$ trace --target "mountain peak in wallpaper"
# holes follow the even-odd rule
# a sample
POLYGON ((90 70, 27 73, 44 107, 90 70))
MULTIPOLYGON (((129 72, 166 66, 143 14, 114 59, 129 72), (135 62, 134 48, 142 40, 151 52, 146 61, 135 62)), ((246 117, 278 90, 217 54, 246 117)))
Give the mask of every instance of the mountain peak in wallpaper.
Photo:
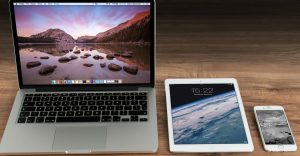
POLYGON ((86 35, 78 37, 76 41, 70 34, 68 34, 63 30, 56 28, 51 28, 43 32, 29 36, 30 37, 23 37, 19 36, 19 43, 76 43, 74 42, 83 43, 96 43, 119 42, 149 42, 150 11, 145 11, 143 12, 137 13, 134 17, 129 20, 118 25, 104 32, 100 32, 95 36, 88 36, 86 35))

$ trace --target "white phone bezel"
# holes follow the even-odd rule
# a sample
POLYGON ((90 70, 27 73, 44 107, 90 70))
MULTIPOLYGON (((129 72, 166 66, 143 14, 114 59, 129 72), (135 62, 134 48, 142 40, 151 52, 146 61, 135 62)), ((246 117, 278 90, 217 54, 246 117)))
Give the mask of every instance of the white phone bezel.
POLYGON ((173 152, 252 152, 254 149, 253 144, 246 117, 242 101, 240 94, 238 85, 236 79, 230 78, 211 78, 207 79, 166 79, 165 82, 166 99, 167 107, 168 129, 169 141, 170 151, 173 152), (246 144, 194 144, 182 145, 174 144, 173 129, 172 124, 171 105, 170 94, 169 85, 172 84, 223 84, 225 83, 230 83, 234 84, 234 86, 239 105, 240 110, 248 143, 246 144))
POLYGON ((287 151, 296 151, 297 149, 296 141, 295 144, 287 145, 269 145, 265 144, 265 142, 263 138, 263 136, 260 125, 258 120, 256 111, 259 110, 281 110, 283 111, 285 116, 287 120, 288 125, 291 131, 291 134, 295 142, 295 138, 294 137, 289 123, 285 112, 283 107, 281 106, 255 106, 254 109, 254 113, 256 121, 259 131, 262 142, 265 150, 268 151, 272 152, 287 151))

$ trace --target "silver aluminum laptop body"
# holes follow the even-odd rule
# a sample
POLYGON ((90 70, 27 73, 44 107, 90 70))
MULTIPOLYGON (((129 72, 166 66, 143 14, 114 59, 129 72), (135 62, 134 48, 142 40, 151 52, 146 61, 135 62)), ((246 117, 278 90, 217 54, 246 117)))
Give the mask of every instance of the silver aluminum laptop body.
MULTIPOLYGON (((145 91, 148 92, 148 122, 96 122, 50 123, 21 124, 17 123, 20 110, 22 106, 22 102, 26 93, 31 93, 40 92, 39 89, 29 89, 23 88, 18 91, 4 132, 0 146, 0 153, 5 154, 31 154, 54 153, 62 154, 83 153, 152 153, 157 151, 158 147, 157 120, 155 87, 131 87, 124 91, 145 91)), ((77 93, 84 92, 91 92, 95 93, 100 92, 105 92, 109 89, 109 92, 117 92, 121 90, 117 87, 102 89, 90 91, 86 86, 86 90, 77 91, 77 93)), ((59 92, 60 89, 57 90, 46 90, 47 93, 59 92)), ((152 5, 154 5, 154 2, 150 1, 152 5)), ((122 92, 125 89, 122 86, 122 92)), ((64 91, 68 93, 72 91, 64 91)), ((42 90, 41 93, 45 93, 42 90)))

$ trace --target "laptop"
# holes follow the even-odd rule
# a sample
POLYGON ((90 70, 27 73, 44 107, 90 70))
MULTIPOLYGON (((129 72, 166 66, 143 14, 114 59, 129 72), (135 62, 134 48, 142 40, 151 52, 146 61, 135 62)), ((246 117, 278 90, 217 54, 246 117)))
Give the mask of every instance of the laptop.
POLYGON ((158 143, 155 87, 154 89, 155 61, 155 4, 153 0, 141 0, 137 2, 130 0, 111 0, 107 1, 91 0, 75 0, 71 2, 62 2, 58 0, 40 1, 10 0, 10 9, 19 87, 2 139, 0 147, 0 153, 8 154, 69 153, 148 153, 157 151, 158 143))

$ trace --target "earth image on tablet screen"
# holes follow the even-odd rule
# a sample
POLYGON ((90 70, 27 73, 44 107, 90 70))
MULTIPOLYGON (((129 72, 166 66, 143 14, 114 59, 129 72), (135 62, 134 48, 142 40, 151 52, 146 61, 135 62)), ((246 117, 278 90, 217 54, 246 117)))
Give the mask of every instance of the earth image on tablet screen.
POLYGON ((229 91, 222 94, 214 95, 207 98, 198 100, 191 103, 184 104, 176 108, 172 109, 173 130, 174 142, 176 144, 236 144, 247 143, 247 138, 245 132, 241 115, 235 91, 229 91))

